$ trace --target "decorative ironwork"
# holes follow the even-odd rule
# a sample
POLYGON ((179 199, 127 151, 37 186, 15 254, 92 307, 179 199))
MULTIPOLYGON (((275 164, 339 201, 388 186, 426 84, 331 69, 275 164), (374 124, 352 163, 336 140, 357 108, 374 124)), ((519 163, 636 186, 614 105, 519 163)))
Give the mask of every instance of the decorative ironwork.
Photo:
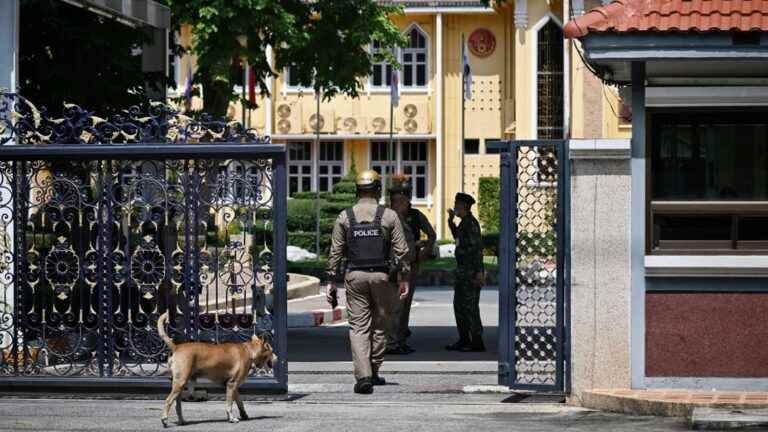
POLYGON ((504 154, 502 171, 503 197, 502 207, 513 220, 513 224, 503 224, 501 258, 504 263, 501 286, 503 308, 511 319, 501 324, 502 344, 502 361, 511 372, 504 382, 514 388, 564 391, 565 337, 564 313, 566 268, 565 237, 565 199, 567 178, 562 172, 565 143, 561 141, 512 141, 510 154, 504 154))
POLYGON ((190 117, 161 102, 152 102, 144 108, 133 106, 110 119, 102 118, 73 104, 66 104, 61 116, 57 118, 49 116, 47 109, 35 107, 31 102, 14 93, 5 92, 0 88, 0 145, 6 145, 12 141, 16 144, 42 145, 47 144, 98 144, 121 143, 197 143, 201 142, 256 143, 268 144, 271 139, 267 136, 259 136, 255 130, 244 128, 240 122, 216 119, 206 113, 197 118, 190 117))
MULTIPOLYGON (((143 111, 134 107, 106 120, 73 105, 66 106, 62 118, 54 118, 17 95, 0 92, 0 198, 0 380, 26 376, 154 378, 159 385, 165 384, 169 351, 157 334, 156 320, 167 309, 171 314, 169 335, 178 340, 226 341, 243 340, 259 333, 277 341, 285 337, 276 326, 275 303, 265 302, 265 297, 285 294, 284 254, 271 253, 284 240, 274 221, 283 210, 284 190, 275 174, 278 167, 284 176, 284 149, 234 122, 214 121, 209 117, 189 118, 165 105, 154 102, 143 111), (198 144, 216 143, 200 154, 198 144)), ((253 370, 253 380, 285 386, 284 357, 278 365, 281 370, 253 370)))

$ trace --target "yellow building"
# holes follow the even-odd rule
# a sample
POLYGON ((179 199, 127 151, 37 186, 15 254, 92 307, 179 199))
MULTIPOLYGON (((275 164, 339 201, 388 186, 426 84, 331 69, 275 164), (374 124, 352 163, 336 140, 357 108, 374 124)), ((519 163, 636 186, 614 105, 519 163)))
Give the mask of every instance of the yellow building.
MULTIPOLYGON (((476 0, 449 0, 435 1, 412 0, 405 2, 405 14, 392 18, 409 40, 409 45, 400 51, 401 75, 401 96, 399 106, 395 108, 393 125, 395 148, 389 152, 390 91, 386 64, 377 64, 365 84, 365 90, 359 99, 340 97, 320 105, 320 122, 316 119, 317 104, 312 89, 300 88, 291 82, 289 69, 270 82, 272 97, 259 101, 259 109, 251 111, 245 122, 278 143, 289 145, 289 190, 293 192, 315 190, 326 191, 347 172, 353 161, 358 169, 395 170, 412 176, 414 181, 414 205, 429 217, 441 238, 448 236, 445 213, 452 205, 455 193, 462 190, 477 196, 478 178, 499 175, 499 156, 486 147, 488 142, 501 139, 568 138, 627 138, 631 133, 615 89, 603 86, 584 66, 572 42, 563 40, 562 28, 567 18, 598 5, 599 0, 573 0, 574 12, 561 0, 533 0, 509 1, 497 7, 486 7, 476 0), (472 75, 471 98, 462 104, 462 37, 467 40, 472 75), (319 147, 315 141, 317 125, 321 130, 319 147), (464 111, 464 138, 462 143, 462 106, 464 111)), ((177 82, 185 83, 186 59, 177 62, 177 82)), ((239 106, 232 106, 229 114, 238 120, 243 116, 239 106)))

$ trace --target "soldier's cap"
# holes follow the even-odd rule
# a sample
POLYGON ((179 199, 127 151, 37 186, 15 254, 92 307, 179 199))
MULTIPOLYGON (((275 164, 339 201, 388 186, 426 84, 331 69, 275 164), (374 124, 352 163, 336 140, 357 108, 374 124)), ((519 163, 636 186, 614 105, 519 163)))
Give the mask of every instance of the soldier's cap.
POLYGON ((402 174, 394 174, 390 179, 388 190, 390 194, 410 194, 412 190, 412 185, 409 176, 402 174))
POLYGON ((471 206, 475 204, 476 202, 474 198, 470 195, 465 193, 457 193, 455 196, 455 201, 463 202, 471 206))

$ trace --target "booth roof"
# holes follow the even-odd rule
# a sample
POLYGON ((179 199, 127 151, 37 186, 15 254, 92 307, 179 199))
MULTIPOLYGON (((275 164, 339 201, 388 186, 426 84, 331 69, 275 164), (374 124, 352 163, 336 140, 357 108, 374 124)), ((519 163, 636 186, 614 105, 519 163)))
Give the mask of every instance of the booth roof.
POLYGON ((676 32, 680 33, 693 32, 735 32, 768 31, 768 0, 615 0, 606 5, 592 10, 568 23, 563 31, 567 38, 581 38, 590 33, 637 33, 652 32, 667 33, 676 32))

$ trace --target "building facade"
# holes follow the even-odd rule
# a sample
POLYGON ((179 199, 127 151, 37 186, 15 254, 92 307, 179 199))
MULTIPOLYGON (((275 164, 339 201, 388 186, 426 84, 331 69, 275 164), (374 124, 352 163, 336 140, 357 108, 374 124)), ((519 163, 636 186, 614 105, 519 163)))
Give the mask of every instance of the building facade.
MULTIPOLYGON (((477 196, 479 178, 499 176, 499 157, 487 144, 502 139, 562 138, 627 139, 631 131, 616 89, 604 86, 586 70, 569 42, 563 39, 562 28, 572 15, 584 11, 584 1, 573 2, 575 11, 569 10, 569 2, 534 0, 510 2, 489 8, 474 0, 429 2, 416 0, 405 2, 405 14, 392 17, 410 43, 399 52, 401 97, 390 125, 390 65, 376 64, 364 84, 364 92, 359 99, 340 97, 321 103, 319 122, 313 90, 296 86, 287 69, 268 83, 273 95, 244 116, 238 105, 231 106, 229 115, 245 121, 275 142, 289 145, 289 192, 327 191, 354 165, 359 169, 370 167, 382 173, 396 171, 414 177, 414 204, 429 217, 441 238, 448 235, 445 213, 452 206, 455 193, 463 190, 477 196), (467 42, 472 73, 471 98, 462 102, 462 36, 467 42), (394 147, 389 146, 390 126, 394 132, 394 147), (315 142, 317 126, 320 130, 320 145, 315 142)), ((176 59, 176 82, 185 83, 188 59, 176 59)), ((189 33, 182 32, 181 41, 189 41, 189 33)), ((587 2, 586 7, 599 5, 599 1, 587 2)))

